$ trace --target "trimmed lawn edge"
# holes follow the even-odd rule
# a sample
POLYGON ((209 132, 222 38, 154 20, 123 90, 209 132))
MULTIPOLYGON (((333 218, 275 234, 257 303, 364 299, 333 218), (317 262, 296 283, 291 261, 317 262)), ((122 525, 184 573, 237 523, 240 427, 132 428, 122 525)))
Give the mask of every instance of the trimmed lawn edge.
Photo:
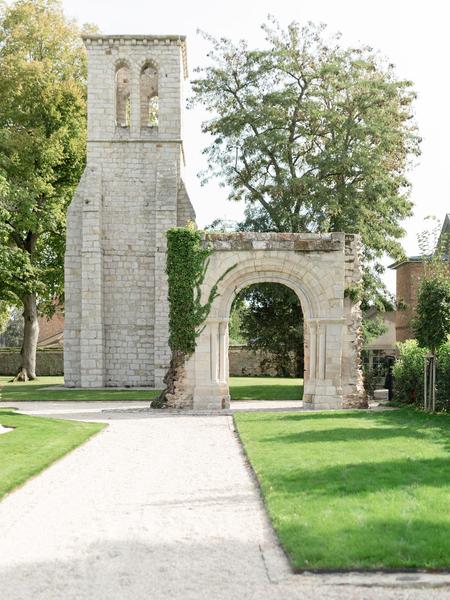
POLYGON ((247 452, 246 448, 239 431, 236 420, 236 414, 232 415, 234 431, 241 450, 242 456, 250 474, 251 478, 255 485, 261 503, 263 507, 268 525, 277 544, 286 558, 290 568, 293 573, 296 572, 289 555, 280 540, 269 514, 267 503, 261 487, 259 479, 254 469, 247 452))
POLYGON ((63 454, 51 461, 45 464, 43 464, 41 468, 32 474, 25 480, 0 497, 0 503, 7 497, 11 494, 20 489, 26 484, 40 475, 46 470, 53 465, 59 462, 69 454, 77 449, 82 447, 90 441, 96 436, 103 432, 109 425, 105 423, 103 427, 97 431, 91 433, 90 436, 80 443, 66 450, 63 454))
POLYGON ((68 398, 60 399, 44 399, 46 400, 32 398, 34 399, 0 399, 0 410, 5 410, 8 408, 7 404, 12 402, 21 404, 24 403, 34 402, 45 403, 61 403, 72 402, 76 403, 109 402, 131 402, 146 403, 151 402, 154 398, 142 399, 120 399, 116 398, 102 399, 72 399, 68 398))
MULTIPOLYGON (((405 573, 444 574, 450 573, 450 567, 440 568, 417 568, 411 567, 397 568, 385 568, 381 567, 373 568, 361 568, 357 567, 349 568, 311 568, 305 569, 294 567, 290 556, 282 543, 272 522, 265 497, 258 477, 248 455, 246 448, 239 431, 236 421, 236 412, 232 416, 235 434, 241 449, 242 455, 250 473, 252 479, 256 486, 259 497, 264 509, 266 518, 273 535, 279 547, 286 558, 292 573, 296 575, 309 574, 345 574, 349 573, 372 574, 376 573, 397 574, 405 573)), ((359 409, 363 412, 367 412, 371 409, 359 409)), ((421 411, 415 407, 418 412, 421 411)))
MULTIPOLYGON (((109 424, 107 423, 94 423, 101 426, 97 431, 93 431, 83 441, 68 448, 61 454, 52 460, 43 463, 25 479, 0 496, 0 503, 10 495, 20 489, 29 482, 37 477, 50 467, 66 457, 70 453, 86 444, 99 434, 105 431, 109 424)), ((73 421, 69 419, 54 419, 51 417, 43 417, 32 415, 35 418, 42 418, 46 420, 58 420, 73 421)), ((14 435, 14 431, 2 435, 14 435)), ((15 430, 18 426, 8 426, 15 430)), ((87 423, 87 421, 76 420, 75 422, 83 422, 87 423)), ((29 416, 21 413, 16 413, 22 416, 29 416)), ((7 409, 0 407, 1 410, 7 410, 7 409)))
MULTIPOLYGON (((392 574, 415 574, 413 573, 422 574, 450 574, 450 568, 432 569, 406 567, 401 569, 387 568, 369 568, 365 569, 361 568, 338 568, 334 569, 330 568, 322 568, 324 569, 317 568, 305 569, 293 568, 291 567, 293 574, 297 575, 301 575, 310 573, 315 574, 347 574, 351 573, 362 574, 373 574, 377 573, 392 574)), ((446 583, 444 587, 448 587, 446 583)))

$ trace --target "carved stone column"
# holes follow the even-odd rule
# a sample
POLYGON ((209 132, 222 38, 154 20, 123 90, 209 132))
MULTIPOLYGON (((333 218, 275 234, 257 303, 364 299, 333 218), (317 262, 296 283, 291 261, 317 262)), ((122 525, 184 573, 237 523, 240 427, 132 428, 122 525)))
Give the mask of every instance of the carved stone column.
POLYGON ((197 346, 195 354, 195 384, 193 398, 193 409, 220 409, 229 407, 228 370, 228 321, 219 319, 208 319, 204 329, 197 341, 197 346))
POLYGON ((228 378, 228 321, 219 321, 219 326, 219 382, 223 384, 227 384, 228 378))
POLYGON ((306 323, 309 334, 309 376, 304 388, 304 402, 310 403, 316 408, 342 408, 341 368, 343 331, 345 322, 344 318, 316 318, 310 320, 306 323))

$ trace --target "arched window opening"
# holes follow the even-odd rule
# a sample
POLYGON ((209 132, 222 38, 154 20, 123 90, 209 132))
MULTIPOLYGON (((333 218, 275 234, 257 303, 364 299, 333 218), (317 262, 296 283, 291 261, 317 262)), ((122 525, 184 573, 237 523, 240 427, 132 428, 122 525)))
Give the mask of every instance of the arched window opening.
POLYGON ((129 68, 123 64, 116 70, 116 127, 128 128, 130 127, 131 115, 130 84, 130 79, 129 68))
POLYGON ((158 73, 156 67, 150 64, 146 64, 142 69, 140 79, 140 102, 141 124, 141 128, 150 128, 158 126, 159 116, 158 79, 158 73))

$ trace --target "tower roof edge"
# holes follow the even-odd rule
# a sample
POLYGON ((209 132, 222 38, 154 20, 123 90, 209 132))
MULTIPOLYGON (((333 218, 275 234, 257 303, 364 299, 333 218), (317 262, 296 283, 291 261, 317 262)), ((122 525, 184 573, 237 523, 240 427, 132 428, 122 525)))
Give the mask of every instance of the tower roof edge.
POLYGON ((133 34, 83 34, 81 37, 86 47, 97 46, 121 44, 140 45, 155 45, 174 44, 180 46, 182 51, 184 77, 188 79, 187 51, 186 48, 186 36, 173 34, 163 35, 133 34))

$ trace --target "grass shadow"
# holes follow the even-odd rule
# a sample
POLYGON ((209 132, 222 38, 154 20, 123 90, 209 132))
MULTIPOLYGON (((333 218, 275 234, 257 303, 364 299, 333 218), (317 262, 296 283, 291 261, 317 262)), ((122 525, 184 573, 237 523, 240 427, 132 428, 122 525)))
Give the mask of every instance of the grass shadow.
POLYGON ((357 494, 365 494, 402 488, 425 486, 435 488, 440 488, 450 486, 450 460, 446 458, 432 458, 428 459, 409 459, 336 465, 315 469, 307 469, 299 468, 277 473, 270 471, 270 483, 276 489, 282 489, 285 495, 297 496, 307 490, 309 496, 322 497, 320 496, 339 497, 357 494))
POLYGON ((357 569, 435 569, 447 571, 450 567, 449 550, 450 524, 437 523, 420 519, 369 519, 364 522, 364 526, 356 525, 341 527, 339 522, 322 543, 318 543, 317 533, 303 522, 289 523, 289 527, 281 523, 278 530, 286 550, 291 558, 294 569, 298 572, 306 570, 342 569, 346 570, 357 569))
POLYGON ((406 568, 446 568, 450 566, 450 521, 448 517, 450 486, 450 417, 445 415, 429 415, 410 409, 378 412, 342 411, 338 412, 238 415, 236 422, 248 456, 260 482, 272 521, 282 544, 297 569, 406 568))
POLYGON ((326 443, 356 441, 364 442, 370 440, 387 440, 399 437, 417 439, 424 439, 426 435, 418 431, 413 431, 409 426, 396 427, 398 428, 382 427, 358 428, 344 427, 332 428, 320 430, 310 430, 262 438, 260 442, 268 442, 278 444, 294 443, 295 444, 326 443))

